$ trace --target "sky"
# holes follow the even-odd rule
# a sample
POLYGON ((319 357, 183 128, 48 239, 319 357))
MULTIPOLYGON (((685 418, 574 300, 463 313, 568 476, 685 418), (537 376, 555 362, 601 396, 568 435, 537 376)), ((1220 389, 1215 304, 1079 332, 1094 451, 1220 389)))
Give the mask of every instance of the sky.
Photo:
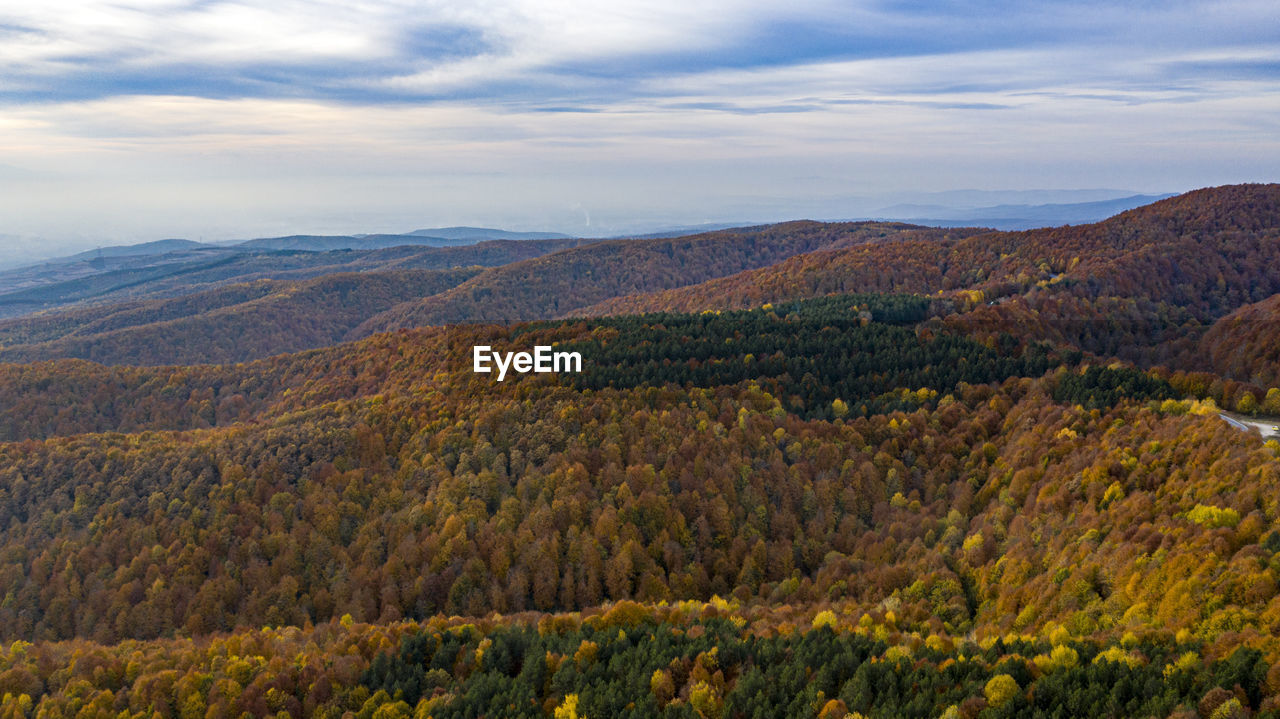
POLYGON ((470 0, 465 2, 170 0, 0 2, 0 250, 10 256, 174 237, 215 240, 298 233, 389 232, 461 224, 598 236, 695 223, 853 217, 894 202, 929 202, 956 190, 1100 189, 1153 193, 1248 181, 1276 181, 1280 164, 1280 6, 1273 0, 1082 2, 823 0, 470 0))

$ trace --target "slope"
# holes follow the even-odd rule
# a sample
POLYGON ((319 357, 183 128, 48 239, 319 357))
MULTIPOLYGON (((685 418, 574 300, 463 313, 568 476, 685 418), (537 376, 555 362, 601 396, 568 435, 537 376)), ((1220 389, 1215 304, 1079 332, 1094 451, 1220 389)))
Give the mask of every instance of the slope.
POLYGON ((692 284, 745 269, 764 266, 795 255, 825 247, 839 247, 896 239, 906 234, 945 237, 950 233, 891 223, 841 223, 792 222, 775 225, 737 229, 676 238, 606 241, 491 270, 447 292, 396 308, 371 319, 351 334, 352 338, 398 328, 458 322, 502 322, 566 316, 585 306, 619 295, 692 284))
MULTIPOLYGON (((1207 367, 1225 375, 1271 387, 1280 386, 1280 293, 1260 302, 1244 306, 1217 321, 1207 330, 1199 343, 1195 355, 1207 361, 1207 367)), ((1280 397, 1268 404, 1266 411, 1270 414, 1280 414, 1280 397)))
POLYGON ((615 298, 583 309, 589 315, 659 311, 695 311, 711 308, 744 307, 835 292, 874 291, 948 292, 956 290, 981 290, 988 299, 1025 293, 1035 289, 1086 297, 1117 296, 1184 307, 1201 319, 1218 317, 1246 302, 1261 300, 1277 291, 1280 279, 1272 270, 1280 253, 1280 185, 1238 185, 1196 191, 1139 208, 1091 225, 981 234, 941 241, 882 244, 797 256, 773 266, 713 280, 704 284, 615 298))
POLYGON ((799 255, 772 266, 686 287, 611 299, 580 310, 585 315, 746 307, 849 291, 913 292, 942 295, 952 300, 953 320, 967 323, 972 330, 1006 331, 1070 344, 1095 353, 1151 363, 1173 364, 1188 369, 1206 369, 1194 356, 1197 338, 1216 320, 1242 306, 1280 292, 1280 218, 1280 185, 1240 185, 1200 190, 1132 210, 1095 225, 993 233, 935 242, 900 242, 799 255))
POLYGON ((456 247, 397 246, 383 249, 316 251, 289 250, 253 251, 233 247, 201 248, 150 255, 126 255, 106 257, 104 264, 87 260, 39 265, 0 273, 0 315, 13 317, 72 306, 179 296, 227 284, 263 279, 304 279, 333 273, 405 269, 444 269, 473 266, 497 266, 584 244, 580 239, 551 239, 547 240, 492 240, 456 247))
POLYGON ((126 303, 0 323, 0 339, 21 344, 0 346, 0 361, 24 362, 61 357, 75 357, 108 364, 187 364, 235 362, 333 344, 366 319, 404 301, 438 293, 478 274, 479 268, 451 270, 412 270, 332 274, 306 281, 259 280, 252 283, 232 285, 171 299, 126 303))
MULTIPOLYGON (((1168 386, 1132 370, 1076 368, 1068 357, 991 346, 916 329, 914 300, 862 296, 807 303, 785 317, 763 311, 496 327, 435 328, 379 336, 352 344, 235 367, 128 369, 129 407, 217 405, 251 392, 250 421, 210 429, 55 437, 0 444, 0 580, 10 589, 0 615, 5 638, 139 638, 224 631, 243 625, 320 623, 349 613, 356 621, 592 608, 606 601, 709 600, 714 594, 761 606, 842 604, 851 613, 892 608, 900 627, 955 637, 1068 626, 1080 636, 1104 636, 1116 625, 1146 633, 1177 627, 1196 633, 1207 656, 1225 657, 1244 635, 1269 647, 1277 574, 1264 560, 1274 553, 1279 473, 1275 450, 1168 396, 1168 386), (579 376, 526 376, 501 384, 470 372, 467 349, 476 342, 507 348, 554 343, 587 346, 611 361, 579 376), (1123 378, 1128 393, 1078 395, 1082 384, 1108 374, 1123 378), (738 381, 735 366, 758 363, 752 381, 738 381), (861 402, 882 397, 894 404, 861 412, 861 402), (852 346, 866 349, 851 367, 852 346)), ((18 368, 31 376, 13 397, 23 406, 47 405, 75 384, 72 372, 97 366, 65 361, 18 368)))

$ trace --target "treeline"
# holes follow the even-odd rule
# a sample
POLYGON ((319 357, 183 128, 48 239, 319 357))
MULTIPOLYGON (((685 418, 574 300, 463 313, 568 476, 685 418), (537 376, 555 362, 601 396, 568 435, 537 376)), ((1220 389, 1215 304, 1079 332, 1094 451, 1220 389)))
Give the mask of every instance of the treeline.
MULTIPOLYGON (((803 416, 828 419, 912 411, 963 385, 997 384, 1014 377, 1039 377, 1051 369, 1076 367, 1084 357, 1078 350, 1055 350, 1043 343, 1026 344, 1007 331, 993 337, 990 346, 956 333, 911 327, 931 316, 938 301, 911 295, 853 294, 769 305, 757 310, 688 314, 665 313, 595 320, 595 325, 612 331, 594 331, 590 340, 562 345, 594 359, 583 373, 570 378, 574 386, 590 389, 670 384, 705 387, 754 381, 786 400, 785 409, 803 416)), ((1163 378, 1133 368, 1094 366, 1060 374, 1051 385, 1054 400, 1095 408, 1110 407, 1127 400, 1163 400, 1192 396, 1203 397, 1214 388, 1198 388, 1185 383, 1181 392, 1163 378)))

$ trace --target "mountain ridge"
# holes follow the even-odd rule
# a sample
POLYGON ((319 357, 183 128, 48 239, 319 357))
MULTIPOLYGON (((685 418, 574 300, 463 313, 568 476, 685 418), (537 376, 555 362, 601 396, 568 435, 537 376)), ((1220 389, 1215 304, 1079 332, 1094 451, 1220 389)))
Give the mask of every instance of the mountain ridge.
POLYGON ((505 322, 557 317, 633 287, 686 285, 741 269, 766 265, 788 257, 828 246, 882 241, 904 233, 921 233, 940 237, 965 232, 961 230, 931 230, 899 223, 848 223, 826 224, 807 220, 733 230, 724 230, 683 237, 605 241, 490 270, 448 292, 388 311, 366 322, 348 337, 353 339, 377 332, 412 326, 461 322, 505 322))

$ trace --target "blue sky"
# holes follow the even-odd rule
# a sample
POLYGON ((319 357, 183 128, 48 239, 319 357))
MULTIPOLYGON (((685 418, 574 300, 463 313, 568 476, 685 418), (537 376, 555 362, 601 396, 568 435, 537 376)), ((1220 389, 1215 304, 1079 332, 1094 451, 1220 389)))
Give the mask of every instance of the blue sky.
POLYGON ((294 232, 394 231, 442 224, 482 224, 594 234, 696 222, 854 216, 886 204, 955 189, 1114 188, 1156 193, 1238 181, 1274 181, 1280 162, 1280 7, 1272 0, 1209 2, 757 2, 479 0, 475 2, 247 2, 236 0, 53 0, 0 7, 0 233, 11 248, 147 240, 171 236, 216 239, 294 232))

